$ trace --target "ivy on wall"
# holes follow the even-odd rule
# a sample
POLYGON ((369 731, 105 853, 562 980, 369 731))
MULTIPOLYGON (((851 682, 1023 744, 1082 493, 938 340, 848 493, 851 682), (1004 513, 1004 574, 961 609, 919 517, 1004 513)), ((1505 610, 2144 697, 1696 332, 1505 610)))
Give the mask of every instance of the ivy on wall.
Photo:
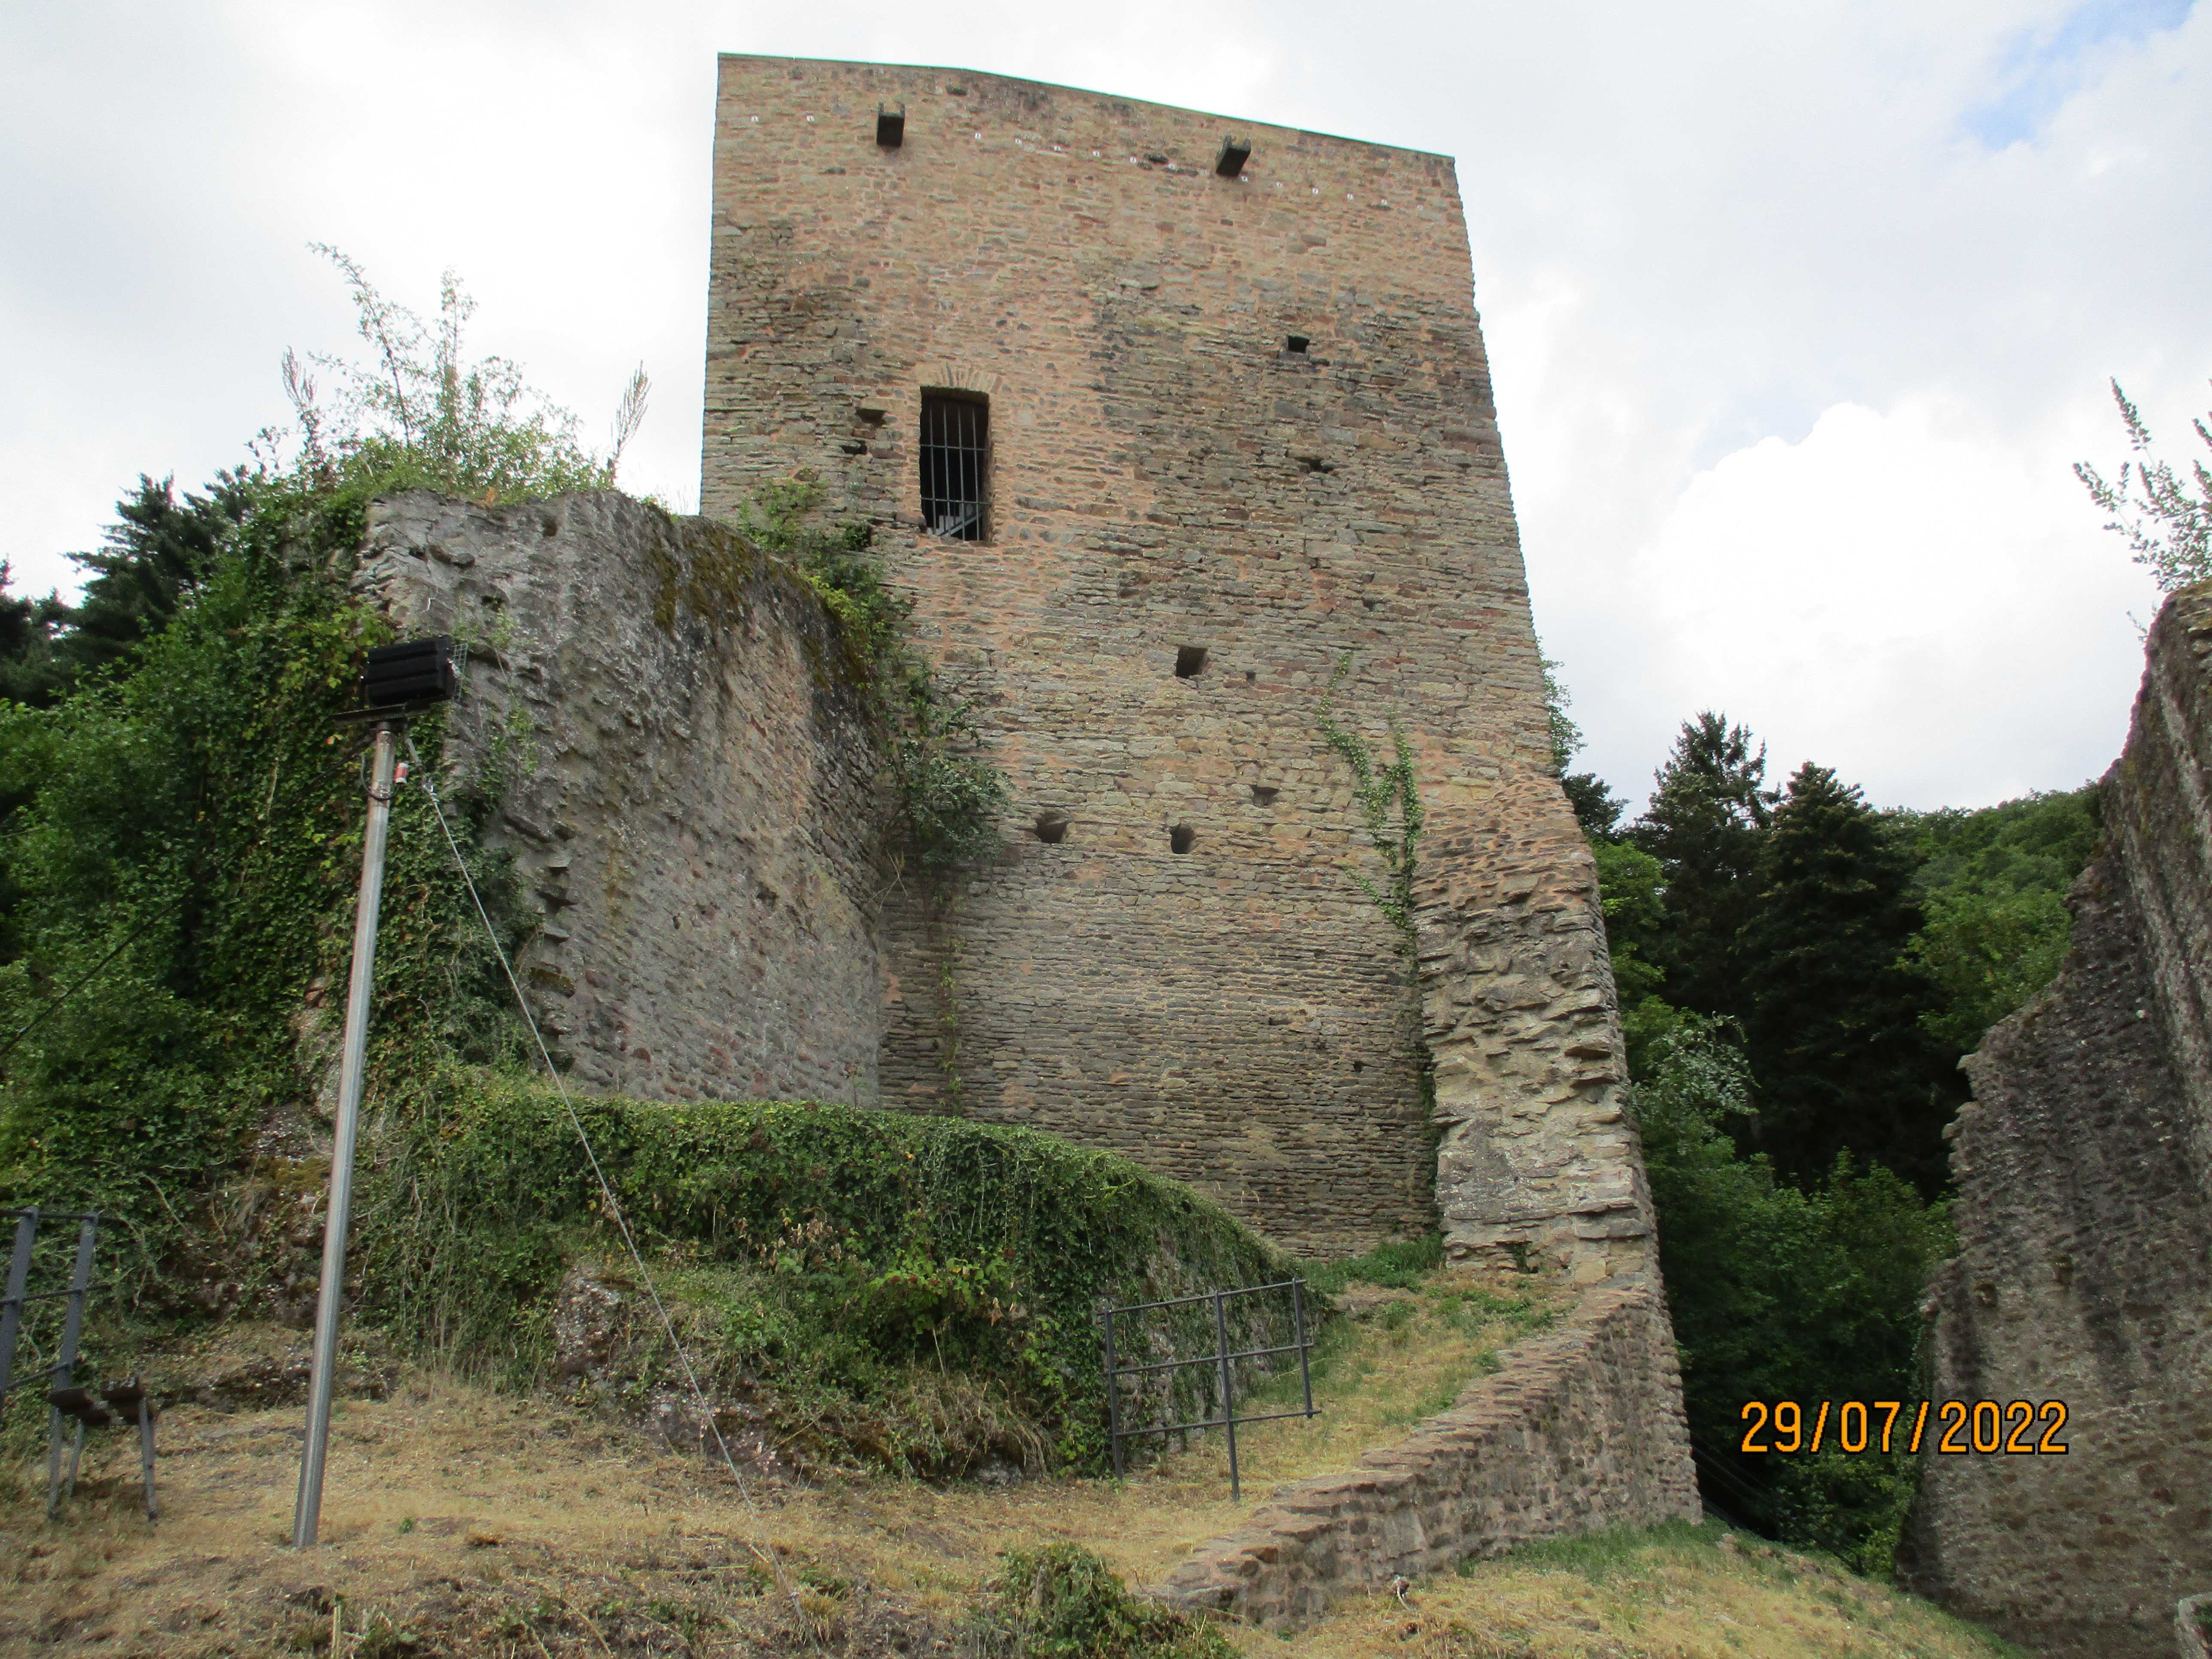
POLYGON ((1385 878, 1380 884, 1362 872, 1353 878, 1402 937, 1410 963, 1417 939, 1413 897, 1419 844, 1424 821, 1410 743, 1395 720, 1391 722, 1392 758, 1380 763, 1368 743, 1335 721, 1333 706, 1340 688, 1352 669, 1353 656, 1347 651, 1333 672, 1318 709, 1317 723, 1326 743, 1348 766, 1353 775, 1353 797, 1371 844, 1382 860, 1385 878))
POLYGON ((1353 664, 1352 653, 1341 656, 1327 685, 1316 716, 1324 743, 1345 762, 1353 775, 1352 794, 1370 842, 1382 860, 1384 878, 1379 883, 1364 872, 1354 872, 1353 878, 1400 936, 1412 1004, 1412 1057, 1416 1066, 1422 1110, 1433 1141, 1441 1132, 1435 1121, 1435 1067, 1421 1024, 1417 928, 1413 897, 1424 817, 1410 741, 1395 719, 1390 723, 1392 757, 1380 762, 1370 744, 1337 722, 1334 710, 1336 697, 1353 664))
POLYGON ((738 528, 761 549, 791 563, 813 589, 842 632, 869 708, 883 728, 896 796, 901 842, 924 876, 935 881, 994 854, 999 847, 998 821, 1010 799, 1005 775, 981 750, 969 704, 946 699, 931 665, 911 641, 912 601, 884 584, 880 562, 869 556, 872 531, 864 523, 824 529, 808 521, 821 503, 819 485, 797 477, 765 484, 739 511, 738 528))

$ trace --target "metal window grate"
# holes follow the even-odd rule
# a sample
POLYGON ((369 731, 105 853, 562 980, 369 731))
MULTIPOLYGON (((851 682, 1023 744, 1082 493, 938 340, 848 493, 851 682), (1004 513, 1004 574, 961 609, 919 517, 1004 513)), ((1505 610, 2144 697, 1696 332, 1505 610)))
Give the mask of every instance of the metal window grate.
POLYGON ((983 400, 926 394, 922 401, 920 455, 923 521, 933 533, 965 541, 981 541, 985 530, 985 480, 988 433, 988 406, 983 400))

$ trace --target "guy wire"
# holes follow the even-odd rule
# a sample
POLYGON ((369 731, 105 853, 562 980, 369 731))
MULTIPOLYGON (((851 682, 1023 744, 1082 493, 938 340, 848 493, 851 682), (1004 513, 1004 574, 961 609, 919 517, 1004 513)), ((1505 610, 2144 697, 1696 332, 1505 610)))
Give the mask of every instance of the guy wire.
MULTIPOLYGON (((636 1244, 629 1225, 565 1087, 445 816, 429 772, 424 767, 410 733, 403 733, 414 769, 422 774, 422 784, 489 942, 492 945, 569 1121, 586 1155, 610 1216, 613 1218, 640 1279, 645 1285, 684 1372, 688 1387, 748 1510, 757 1517, 761 1511, 721 1435, 714 1413, 636 1244)), ((804 1631, 818 1648, 822 1642, 775 1551, 740 1538, 755 1557, 765 1559, 804 1631)))

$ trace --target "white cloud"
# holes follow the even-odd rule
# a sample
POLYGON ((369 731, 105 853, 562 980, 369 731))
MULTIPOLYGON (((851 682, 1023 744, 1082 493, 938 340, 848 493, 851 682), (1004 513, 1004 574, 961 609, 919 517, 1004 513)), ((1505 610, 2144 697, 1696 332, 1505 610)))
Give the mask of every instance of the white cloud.
POLYGON ((1232 15, 1139 0, 1117 12, 1066 14, 996 0, 952 0, 925 12, 753 3, 440 3, 137 7, 87 3, 0 11, 0 553, 34 585, 66 575, 58 552, 93 544, 116 495, 143 469, 198 483, 283 411, 275 373, 282 350, 349 345, 343 289, 304 245, 335 241, 418 309, 452 264, 481 301, 477 345, 514 356, 596 436, 639 357, 657 385, 628 482, 686 499, 696 494, 714 51, 951 63, 1455 155, 1540 630, 1573 686, 1596 767, 1639 794, 1678 720, 1709 702, 1753 723, 1786 765, 1811 754, 1892 800, 1972 802, 2100 770, 2125 719, 2143 586, 2064 471, 2073 459, 2118 459, 2104 377, 2118 373, 2161 431, 2184 436, 2212 372, 2212 21, 2178 0, 1820 0, 1788 9, 1720 0, 1656 12, 1570 0, 1551 6, 1413 4, 1360 18, 1309 0, 1232 15))
POLYGON ((1928 806, 2079 782, 2117 752, 2139 668, 2139 642, 2124 611, 2146 604, 2150 584, 2097 544, 2095 513, 2057 459, 2065 443, 1998 441, 1965 404, 1918 393, 1883 411, 1846 403, 1825 410, 1800 442, 1772 438, 1732 453, 1692 479, 1652 539, 1638 552, 1624 589, 1652 636, 1650 684, 1671 714, 1719 707, 1767 739, 1777 779, 1807 758, 1832 766, 1881 802, 1928 806))

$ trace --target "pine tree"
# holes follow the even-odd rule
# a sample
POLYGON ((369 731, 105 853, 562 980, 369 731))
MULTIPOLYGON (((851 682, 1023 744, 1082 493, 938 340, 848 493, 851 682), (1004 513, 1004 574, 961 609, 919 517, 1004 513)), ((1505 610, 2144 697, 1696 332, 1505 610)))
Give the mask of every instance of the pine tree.
POLYGON ((1899 960, 1923 921, 1910 890, 1917 862, 1905 837, 1826 769, 1808 763, 1796 774, 1765 836, 1751 890, 1756 894, 1735 957, 1747 1003, 1744 1028, 1758 1112, 1757 1140, 1784 1176, 1808 1186, 1827 1173, 1843 1150, 1888 1167, 1931 1194, 1942 1187, 1946 1167, 1941 1133, 1960 1096, 1948 1054, 1921 1023, 1938 1000, 1932 982, 1899 960))
POLYGON ((1619 821, 1627 804, 1612 794, 1607 782, 1593 771, 1563 775, 1561 785, 1584 836, 1594 843, 1608 843, 1620 839, 1619 821))
POLYGON ((1753 877, 1776 796, 1763 787, 1766 755, 1741 725, 1730 726, 1723 714, 1706 710, 1684 724, 1666 764, 1656 774, 1657 787, 1648 811, 1626 834, 1630 843, 1659 860, 1663 871, 1670 932, 1656 951, 1669 1002, 1708 1016, 1740 1017, 1745 1011, 1735 957, 1735 940, 1751 910, 1753 877))
POLYGON ((65 678, 55 658, 54 636, 69 613, 66 605, 53 593, 37 599, 9 595, 10 569, 6 562, 0 560, 0 699, 42 707, 52 700, 65 678))
POLYGON ((65 668, 77 675, 107 665, 165 627, 185 599, 210 571, 222 541, 251 510, 251 484, 243 472, 219 472, 204 495, 187 491, 178 500, 172 477, 157 482, 143 474, 135 489, 118 503, 118 520, 106 531, 102 551, 70 555, 73 562, 92 573, 80 605, 70 610, 55 649, 65 668))

